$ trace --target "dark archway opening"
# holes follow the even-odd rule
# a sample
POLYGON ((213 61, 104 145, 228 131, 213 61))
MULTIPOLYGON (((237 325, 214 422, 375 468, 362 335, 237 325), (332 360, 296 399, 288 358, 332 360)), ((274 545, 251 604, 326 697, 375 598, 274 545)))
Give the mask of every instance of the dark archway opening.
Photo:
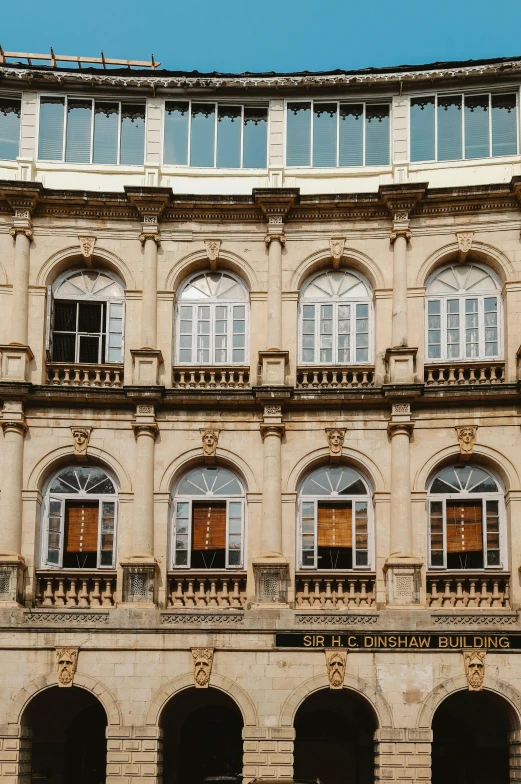
POLYGON ((363 697, 348 689, 334 690, 327 689, 316 692, 306 699, 298 709, 295 720, 296 729, 294 771, 295 778, 320 779, 321 784, 374 784, 374 734, 377 728, 376 717, 372 708, 363 697))
POLYGON ((444 700, 435 712, 432 725, 433 733, 432 766, 432 784, 509 784, 509 757, 508 734, 513 728, 511 707, 499 696, 487 691, 478 692, 460 691, 444 700))
POLYGON ((230 776, 242 774, 243 743, 242 738, 243 721, 241 712, 235 702, 223 692, 213 688, 203 689, 190 688, 181 692, 170 700, 163 710, 160 723, 163 730, 163 784, 202 784, 205 778, 213 776, 230 776))
POLYGON ((37 784, 104 784, 106 777, 106 732, 107 720, 104 708, 96 698, 84 689, 73 687, 68 688, 50 687, 33 698, 24 712, 22 723, 32 730, 31 781, 37 784))

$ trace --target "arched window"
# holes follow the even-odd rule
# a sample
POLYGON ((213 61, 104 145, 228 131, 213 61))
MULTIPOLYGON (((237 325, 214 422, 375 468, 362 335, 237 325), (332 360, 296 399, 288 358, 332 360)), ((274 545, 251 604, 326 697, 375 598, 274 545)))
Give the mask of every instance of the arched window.
POLYGON ((47 347, 53 362, 98 363, 121 363, 123 359, 124 307, 124 290, 122 285, 111 273, 92 270, 77 270, 60 277, 49 291, 48 303, 47 347))
POLYGON ((502 568, 504 561, 504 495, 499 483, 491 473, 480 467, 469 465, 455 465, 441 470, 434 478, 430 486, 428 503, 429 515, 430 567, 435 568, 460 569, 502 568))
POLYGON ((177 312, 176 363, 182 365, 243 365, 248 361, 247 348, 248 318, 248 291, 242 282, 230 273, 216 272, 205 272, 196 275, 189 279, 181 290, 178 297, 177 312))
POLYGON ((342 466, 318 468, 305 479, 300 490, 299 509, 300 568, 325 570, 366 569, 371 566, 372 555, 370 542, 372 527, 372 510, 370 500, 370 491, 366 482, 358 472, 350 468, 342 466))
POLYGON ((373 314, 371 289, 367 281, 359 274, 351 270, 321 272, 309 280, 302 291, 299 312, 299 322, 300 364, 358 365, 372 362, 373 357, 372 344, 372 326, 373 314))
POLYGON ((219 467, 201 467, 191 471, 182 478, 177 486, 174 497, 174 514, 172 544, 172 568, 220 569, 225 568, 239 569, 243 564, 244 517, 244 487, 236 475, 227 469, 219 467))
POLYGON ((45 517, 43 535, 42 566, 72 569, 99 568, 114 568, 115 538, 117 511, 117 489, 114 481, 102 468, 83 466, 70 466, 60 471, 49 483, 45 498, 45 517))
POLYGON ((467 361, 478 359, 499 359, 502 354, 502 301, 500 295, 500 283, 493 274, 483 266, 475 264, 451 264, 436 272, 427 285, 426 332, 426 353, 427 361, 450 361, 454 360, 467 361))

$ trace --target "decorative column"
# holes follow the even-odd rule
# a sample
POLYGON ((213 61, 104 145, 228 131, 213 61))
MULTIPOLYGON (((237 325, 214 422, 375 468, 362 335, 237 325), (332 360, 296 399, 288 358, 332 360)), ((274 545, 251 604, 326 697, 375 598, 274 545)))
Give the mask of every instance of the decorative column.
POLYGON ((134 505, 134 515, 131 539, 132 545, 132 555, 122 560, 121 565, 123 572, 123 601, 145 605, 153 605, 155 600, 155 576, 157 564, 154 554, 154 471, 155 441, 158 431, 153 404, 137 403, 136 416, 133 426, 136 442, 135 456, 134 505))
POLYGON ((142 221, 142 229, 139 239, 143 248, 143 279, 140 348, 130 350, 133 358, 133 385, 151 386, 159 384, 159 368, 164 359, 158 347, 157 324, 157 289, 158 267, 158 250, 161 244, 159 221, 171 195, 171 189, 163 188, 134 188, 126 187, 125 191, 130 202, 138 211, 142 221))
POLYGON ((280 404, 267 404, 264 408, 264 417, 261 426, 261 433, 263 440, 263 486, 261 522, 261 555, 252 562, 255 574, 256 599, 259 604, 287 603, 288 563, 283 554, 282 531, 281 451, 281 444, 285 429, 282 419, 282 408, 280 404))
POLYGON ((4 402, 1 425, 4 433, 3 456, 0 533, 0 602, 21 603, 23 591, 23 573, 26 565, 21 554, 23 509, 22 502, 24 441, 27 430, 22 402, 14 400, 4 402))
POLYGON ((421 574, 422 560, 413 554, 413 537, 410 476, 410 439, 414 428, 409 403, 393 403, 392 414, 388 427, 388 433, 391 440, 391 449, 390 554, 385 565, 387 584, 387 600, 389 604, 398 605, 418 604, 420 600, 421 574))

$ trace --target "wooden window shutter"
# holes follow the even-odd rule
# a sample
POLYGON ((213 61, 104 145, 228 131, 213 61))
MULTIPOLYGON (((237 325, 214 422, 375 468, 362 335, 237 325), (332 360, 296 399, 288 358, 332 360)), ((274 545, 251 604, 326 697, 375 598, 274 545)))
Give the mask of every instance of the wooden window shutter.
POLYGON ((226 503, 192 503, 193 525, 193 534, 192 549, 200 551, 203 550, 224 550, 226 547, 226 503))
POLYGON ((352 548, 352 504, 335 504, 318 502, 318 547, 352 548))
POLYGON ((446 507, 447 521, 447 552, 481 552, 483 548, 482 517, 482 501, 467 500, 465 501, 447 501, 446 507))
POLYGON ((65 551, 75 553, 88 553, 97 552, 98 544, 98 532, 99 506, 98 502, 87 502, 83 503, 79 502, 67 502, 66 509, 65 551))

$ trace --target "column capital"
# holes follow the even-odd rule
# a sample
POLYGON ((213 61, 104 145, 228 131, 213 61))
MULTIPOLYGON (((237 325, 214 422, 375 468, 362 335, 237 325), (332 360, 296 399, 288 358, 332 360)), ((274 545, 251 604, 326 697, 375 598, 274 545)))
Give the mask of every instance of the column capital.
POLYGON ((284 423, 261 423, 260 428, 261 435, 263 440, 268 436, 274 435, 282 439, 285 432, 285 427, 284 423))
POLYGON ((28 427, 25 420, 15 420, 7 419, 1 421, 1 426, 4 432, 4 435, 9 432, 15 432, 23 437, 24 437, 27 431, 28 431, 28 427))
POLYGON ((387 429, 388 434, 392 438, 396 435, 401 435, 406 434, 410 440, 414 427, 414 422, 410 421, 408 422, 392 421, 392 420, 388 422, 387 429))
POLYGON ((132 427, 136 439, 143 435, 151 437, 155 440, 158 434, 159 430, 157 423, 132 423, 132 427))
POLYGON ((154 223, 153 226, 144 222, 142 227, 143 229, 138 239, 143 247, 147 240, 153 240, 158 248, 161 244, 161 236, 159 231, 157 222, 154 223))
POLYGON ((13 225, 9 232, 10 235, 15 239, 18 234, 22 234, 30 240, 33 238, 33 233, 31 225, 27 227, 22 226, 18 225, 13 225))

